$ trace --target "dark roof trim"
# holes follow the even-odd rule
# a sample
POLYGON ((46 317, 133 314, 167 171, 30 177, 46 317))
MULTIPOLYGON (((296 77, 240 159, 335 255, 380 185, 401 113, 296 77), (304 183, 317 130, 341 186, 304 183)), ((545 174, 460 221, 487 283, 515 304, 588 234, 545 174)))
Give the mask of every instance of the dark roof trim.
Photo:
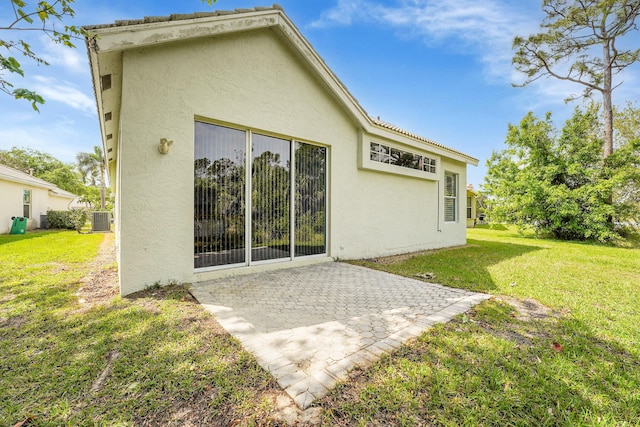
POLYGON ((144 24, 177 21, 228 15, 255 12, 274 10, 283 11, 283 8, 276 3, 271 7, 238 8, 234 10, 220 10, 209 12, 198 12, 190 14, 172 14, 168 16, 149 16, 142 19, 124 20, 117 20, 111 24, 104 24, 83 26, 84 29, 90 31, 90 30, 110 28, 144 24))

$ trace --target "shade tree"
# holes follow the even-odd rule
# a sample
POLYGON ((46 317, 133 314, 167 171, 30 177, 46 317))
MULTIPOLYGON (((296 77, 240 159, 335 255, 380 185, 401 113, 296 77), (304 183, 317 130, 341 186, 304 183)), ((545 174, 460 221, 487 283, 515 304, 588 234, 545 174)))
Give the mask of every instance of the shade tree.
POLYGON ((509 125, 506 140, 507 149, 493 153, 487 163, 488 170, 483 188, 488 197, 493 220, 515 224, 522 229, 530 228, 539 233, 547 233, 558 239, 610 241, 619 238, 624 231, 621 224, 632 226, 640 224, 640 203, 633 195, 625 197, 628 188, 638 188, 640 184, 640 139, 632 139, 606 158, 601 155, 602 136, 599 105, 591 104, 584 109, 576 108, 573 115, 560 130, 556 129, 548 112, 543 119, 529 112, 518 125, 509 125))
POLYGON ((636 21, 640 12, 640 0, 543 0, 542 7, 545 16, 540 25, 541 32, 524 37, 516 36, 512 44, 515 52, 512 62, 516 69, 526 75, 526 80, 519 86, 525 86, 544 77, 551 77, 583 86, 583 96, 590 97, 594 91, 600 93, 602 97, 603 142, 602 147, 604 157, 611 155, 614 149, 613 122, 613 91, 621 85, 623 81, 613 81, 617 74, 638 61, 640 50, 635 43, 624 43, 633 36, 638 36, 636 21))

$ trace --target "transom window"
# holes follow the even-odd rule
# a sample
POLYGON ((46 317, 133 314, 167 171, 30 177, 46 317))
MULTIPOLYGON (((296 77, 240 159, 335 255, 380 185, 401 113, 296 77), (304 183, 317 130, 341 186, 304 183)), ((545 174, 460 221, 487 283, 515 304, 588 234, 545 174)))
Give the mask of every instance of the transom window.
POLYGON ((436 159, 391 147, 380 143, 370 142, 370 159, 374 161, 406 168, 419 170, 431 173, 436 173, 436 159))
POLYGON ((453 222, 457 221, 457 217, 458 183, 458 175, 454 173, 449 172, 445 172, 444 201, 445 212, 444 216, 445 222, 453 222))

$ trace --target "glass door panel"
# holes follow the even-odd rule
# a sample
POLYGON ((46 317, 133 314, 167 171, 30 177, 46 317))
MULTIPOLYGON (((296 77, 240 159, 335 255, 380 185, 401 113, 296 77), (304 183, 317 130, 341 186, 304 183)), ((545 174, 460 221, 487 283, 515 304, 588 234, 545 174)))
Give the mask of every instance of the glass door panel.
POLYGON ((246 132, 211 124, 195 122, 194 184, 194 268, 245 263, 245 164, 246 132))
POLYGON ((295 158, 295 253, 296 257, 308 255, 321 254, 326 253, 326 148, 302 143, 296 143, 295 158))
POLYGON ((278 138, 257 134, 252 134, 252 166, 251 199, 251 261, 259 261, 291 257, 290 245, 290 218, 291 166, 290 141, 278 138))

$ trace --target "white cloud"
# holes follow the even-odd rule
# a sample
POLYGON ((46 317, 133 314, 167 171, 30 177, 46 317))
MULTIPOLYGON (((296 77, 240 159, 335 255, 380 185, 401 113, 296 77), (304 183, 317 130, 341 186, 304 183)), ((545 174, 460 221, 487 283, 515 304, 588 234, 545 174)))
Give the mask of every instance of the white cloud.
POLYGON ((0 149, 8 149, 14 146, 25 148, 29 147, 33 149, 48 153, 64 162, 74 162, 77 152, 91 152, 93 146, 101 143, 99 128, 96 117, 89 118, 81 113, 70 110, 63 113, 60 108, 41 107, 40 113, 34 112, 28 103, 17 103, 11 108, 3 109, 0 105, 0 149))
POLYGON ((74 73, 85 73, 89 67, 84 45, 83 41, 75 41, 76 48, 71 48, 55 42, 45 36, 41 37, 41 42, 43 45, 44 52, 41 56, 51 65, 55 65, 64 67, 67 70, 74 73))
POLYGON ((69 82, 64 82, 60 83, 54 78, 39 76, 32 77, 36 82, 33 86, 36 92, 43 96, 48 101, 56 101, 61 102, 73 108, 81 111, 89 115, 94 114, 96 107, 94 99, 86 95, 76 86, 69 82))
POLYGON ((338 4, 333 8, 326 11, 310 26, 319 28, 335 25, 350 25, 356 22, 374 23, 392 27, 403 34, 420 38, 428 45, 432 46, 445 44, 449 47, 465 53, 471 53, 478 56, 484 67, 485 75, 491 80, 505 80, 511 78, 512 39, 517 35, 527 35, 536 30, 538 22, 533 22, 521 8, 516 9, 499 0, 402 0, 391 6, 368 0, 338 0, 338 4))
MULTIPOLYGON (((385 2, 378 0, 338 0, 336 6, 323 12, 318 20, 310 24, 314 29, 340 25, 373 24, 394 29, 400 36, 418 38, 430 47, 441 47, 476 57, 482 65, 482 72, 488 83, 522 83, 526 77, 514 69, 511 63, 513 54, 512 42, 515 35, 526 36, 538 32, 543 15, 538 2, 515 0, 401 0, 385 2)), ((560 109, 571 111, 575 104, 564 104, 564 98, 583 94, 584 86, 551 78, 541 78, 515 96, 531 110, 560 109)), ((636 99, 640 91, 640 82, 636 75, 640 64, 616 77, 616 82, 624 81, 624 85, 614 93, 614 102, 620 106, 629 99, 636 99)), ((593 93, 594 99, 600 101, 599 93, 593 93)))
POLYGON ((76 141, 80 139, 76 133, 71 129, 63 129, 57 128, 54 133, 51 129, 43 126, 30 124, 29 126, 14 127, 3 127, 0 131, 0 149, 9 149, 14 146, 22 148, 30 148, 50 154, 64 162, 73 162, 77 153, 84 150, 70 143, 69 141, 76 141))
POLYGON ((363 19, 368 18, 367 13, 365 11, 367 7, 379 7, 375 5, 368 5, 366 1, 356 0, 339 0, 337 6, 322 13, 320 19, 315 21, 310 26, 320 28, 336 25, 351 25, 354 18, 359 19, 363 19))

